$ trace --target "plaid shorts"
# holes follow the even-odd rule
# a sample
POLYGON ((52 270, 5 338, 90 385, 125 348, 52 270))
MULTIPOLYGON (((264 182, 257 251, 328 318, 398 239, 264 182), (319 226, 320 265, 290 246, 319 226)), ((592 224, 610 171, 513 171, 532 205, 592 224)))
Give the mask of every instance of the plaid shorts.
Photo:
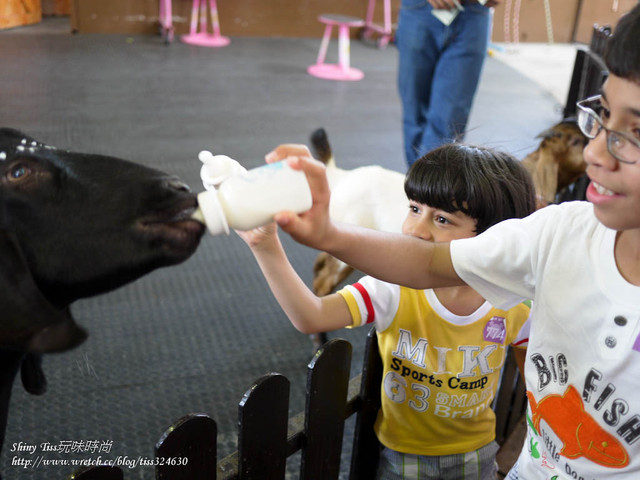
POLYGON ((436 456, 429 456, 406 454, 382 447, 376 480, 495 480, 497 476, 496 454, 499 448, 495 440, 475 451, 459 454, 436 456))

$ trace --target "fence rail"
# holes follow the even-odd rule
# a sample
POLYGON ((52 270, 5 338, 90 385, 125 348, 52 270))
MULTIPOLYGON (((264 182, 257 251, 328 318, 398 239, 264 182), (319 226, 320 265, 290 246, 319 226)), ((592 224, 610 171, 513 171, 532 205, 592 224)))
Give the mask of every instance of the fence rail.
MULTIPOLYGON (((160 462, 170 462, 156 466, 156 478, 164 480, 193 480, 208 479, 229 480, 284 480, 287 457, 301 450, 300 480, 339 479, 345 420, 356 414, 349 478, 353 480, 369 480, 374 477, 377 463, 378 442, 372 429, 380 404, 380 389, 382 370, 375 332, 372 328, 368 335, 361 374, 349 380, 352 351, 351 343, 341 339, 331 340, 319 350, 308 365, 305 411, 289 419, 288 415, 290 386, 287 378, 277 373, 270 373, 259 378, 246 392, 239 404, 239 427, 237 452, 217 461, 217 427, 215 421, 206 415, 199 413, 186 415, 166 430, 155 447, 155 458, 160 462), (184 465, 181 459, 189 459, 184 465)), ((502 444, 524 411, 524 391, 513 356, 508 354, 494 408, 498 407, 496 440, 502 444)), ((96 466, 75 472, 71 478, 75 480, 124 480, 124 473, 119 467, 96 466)))

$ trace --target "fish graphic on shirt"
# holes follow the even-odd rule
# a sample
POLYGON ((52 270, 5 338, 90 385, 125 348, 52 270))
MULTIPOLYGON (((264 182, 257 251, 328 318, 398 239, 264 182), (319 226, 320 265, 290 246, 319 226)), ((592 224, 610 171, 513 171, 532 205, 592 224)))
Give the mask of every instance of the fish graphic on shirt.
POLYGON ((568 458, 576 458, 582 456, 602 466, 617 468, 623 468, 629 464, 629 454, 618 440, 603 429, 585 409, 583 401, 575 387, 569 386, 562 395, 556 394, 547 395, 538 402, 536 402, 531 391, 526 391, 532 413, 531 418, 534 427, 539 433, 540 421, 544 420, 564 444, 560 454, 568 458))

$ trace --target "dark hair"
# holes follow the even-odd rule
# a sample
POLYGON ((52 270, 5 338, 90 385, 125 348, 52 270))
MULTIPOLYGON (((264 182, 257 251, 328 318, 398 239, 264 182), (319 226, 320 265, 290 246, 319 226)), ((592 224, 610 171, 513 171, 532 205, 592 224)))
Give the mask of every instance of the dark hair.
POLYGON ((530 175, 520 163, 509 154, 486 148, 454 143, 436 148, 419 159, 412 165, 405 179, 405 193, 409 199, 451 213, 459 211, 476 220, 476 233, 481 233, 491 226, 505 219, 525 217, 535 210, 535 192, 530 175))
POLYGON ((604 60, 610 72, 618 77, 638 83, 640 83, 640 3, 631 10, 631 11, 620 18, 612 36, 608 39, 604 54, 604 60))

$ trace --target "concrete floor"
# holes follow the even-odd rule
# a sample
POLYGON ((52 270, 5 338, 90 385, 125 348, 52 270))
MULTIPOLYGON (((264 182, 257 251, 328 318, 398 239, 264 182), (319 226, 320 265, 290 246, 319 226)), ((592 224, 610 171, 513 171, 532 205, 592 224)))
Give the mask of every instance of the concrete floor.
MULTIPOLYGON (((396 51, 392 46, 382 51, 355 41, 351 47, 352 64, 366 72, 362 82, 342 83, 315 79, 306 74, 306 67, 315 61, 319 39, 233 38, 228 48, 212 49, 190 46, 177 41, 166 47, 159 37, 112 35, 69 35, 67 19, 48 19, 43 24, 0 32, 0 125, 16 128, 57 147, 121 156, 178 175, 196 190, 200 191, 198 153, 202 148, 234 157, 250 169, 262 163, 264 154, 282 142, 306 143, 310 132, 319 126, 326 127, 340 166, 347 168, 376 163, 403 172, 399 102, 395 89, 396 51)), ((218 421, 220 455, 231 453, 236 441, 237 404, 255 378, 274 370, 291 379, 291 413, 303 410, 306 366, 312 355, 309 339, 292 328, 271 296, 246 246, 233 236, 205 238, 196 254, 181 266, 163 269, 117 291, 73 304, 74 315, 92 333, 90 339, 77 350, 45 358, 50 391, 42 397, 29 396, 16 384, 5 445, 0 464, 7 479, 64 479, 72 471, 63 467, 28 469, 13 466, 9 446, 18 441, 31 443, 90 440, 112 440, 112 455, 152 456, 154 444, 169 425, 185 413, 202 411, 218 421)), ((562 47, 561 69, 539 76, 549 61, 537 65, 535 75, 514 65, 516 52, 498 52, 488 57, 469 123, 468 142, 502 148, 522 158, 536 147, 536 135, 561 119, 563 100, 557 86, 568 85, 572 63, 571 46, 562 47)), ((283 238, 295 268, 308 283, 315 252, 283 238)), ((359 368, 366 329, 332 333, 354 343, 354 375, 359 368)), ((126 472, 126 479, 152 479, 152 469, 142 467, 126 472)), ((544 60, 555 49, 545 46, 544 60)))

